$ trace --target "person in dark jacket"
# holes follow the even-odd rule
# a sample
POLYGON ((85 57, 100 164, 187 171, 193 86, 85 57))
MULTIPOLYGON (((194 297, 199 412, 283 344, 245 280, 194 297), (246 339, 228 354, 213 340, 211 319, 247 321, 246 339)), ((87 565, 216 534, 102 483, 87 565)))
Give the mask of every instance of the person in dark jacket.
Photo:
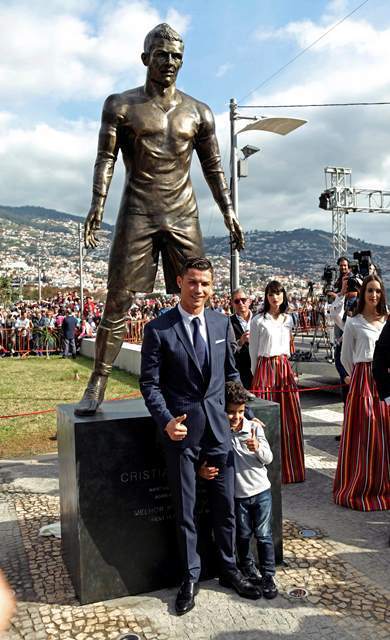
POLYGON ((64 346, 63 357, 66 358, 71 353, 73 359, 77 358, 76 357, 76 344, 75 337, 77 326, 77 320, 73 314, 72 310, 68 308, 64 319, 62 325, 62 329, 64 342, 64 346))
POLYGON ((236 289, 232 294, 231 302, 234 312, 230 318, 231 323, 233 328, 237 344, 237 348, 234 355, 235 355, 236 366, 239 372, 242 383, 245 388, 250 390, 252 381, 251 362, 249 352, 249 337, 250 325, 252 317, 252 313, 249 307, 250 303, 250 299, 243 289, 236 289))
POLYGON ((180 304, 146 324, 141 354, 140 388, 146 404, 159 430, 167 463, 168 478, 175 508, 178 540, 183 572, 183 581, 176 598, 176 614, 183 615, 195 607, 195 597, 198 593, 201 567, 197 543, 197 532, 194 517, 197 467, 200 458, 219 469, 218 477, 208 487, 215 539, 218 552, 220 585, 234 589, 241 597, 253 599, 261 598, 261 591, 247 580, 238 569, 235 557, 234 475, 233 456, 230 433, 225 412, 225 381, 239 381, 239 374, 235 366, 232 344, 234 340, 229 322, 225 315, 203 307, 212 293, 213 279, 213 267, 207 259, 194 257, 187 260, 177 281, 181 292, 180 304))
POLYGON ((378 392, 380 399, 385 401, 387 405, 390 404, 390 319, 388 319, 376 343, 373 359, 373 374, 377 387, 378 392))

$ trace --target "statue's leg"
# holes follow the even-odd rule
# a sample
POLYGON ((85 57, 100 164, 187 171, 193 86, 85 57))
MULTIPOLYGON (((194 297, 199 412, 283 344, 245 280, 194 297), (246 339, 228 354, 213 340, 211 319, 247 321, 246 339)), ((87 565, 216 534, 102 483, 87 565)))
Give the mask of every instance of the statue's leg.
POLYGON ((103 400, 109 374, 111 373, 112 365, 120 351, 126 331, 126 318, 127 312, 132 303, 134 296, 134 292, 128 291, 109 290, 102 319, 97 330, 95 346, 95 359, 94 368, 85 391, 83 397, 75 409, 75 415, 93 415, 103 400))

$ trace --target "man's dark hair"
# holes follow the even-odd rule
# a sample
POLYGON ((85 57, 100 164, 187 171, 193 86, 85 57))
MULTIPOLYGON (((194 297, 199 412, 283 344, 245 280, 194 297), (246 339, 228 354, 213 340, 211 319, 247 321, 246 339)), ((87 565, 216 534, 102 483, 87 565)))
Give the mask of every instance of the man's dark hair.
POLYGON ((268 293, 283 293, 283 300, 279 308, 281 313, 284 313, 288 308, 288 301, 286 291, 282 284, 276 280, 271 280, 267 285, 265 290, 264 299, 264 306, 263 313, 264 315, 269 312, 270 308, 270 304, 268 300, 268 293))
POLYGON ((231 381, 226 383, 225 388, 225 400, 226 406, 229 404, 235 404, 239 405, 241 404, 245 404, 250 401, 250 397, 247 391, 240 382, 231 381))
POLYGON ((186 272, 190 269, 196 269, 200 271, 210 271, 213 277, 214 272, 212 263, 207 258, 199 257, 191 257, 186 260, 183 265, 181 270, 181 274, 182 278, 186 272))
POLYGON ((166 23, 161 23, 152 29, 146 36, 144 42, 144 52, 149 53, 152 47, 155 40, 166 40, 171 42, 178 41, 184 47, 183 41, 180 35, 166 23))
POLYGON ((346 261, 348 264, 348 268, 350 265, 349 259, 345 256, 340 256, 337 260, 337 265, 339 266, 342 261, 346 261))

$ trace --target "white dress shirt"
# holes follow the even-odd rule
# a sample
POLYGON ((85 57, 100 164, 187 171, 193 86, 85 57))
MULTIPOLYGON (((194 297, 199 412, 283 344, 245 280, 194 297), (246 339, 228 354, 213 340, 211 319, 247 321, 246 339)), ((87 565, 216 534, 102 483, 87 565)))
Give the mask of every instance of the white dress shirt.
MULTIPOLYGON (((235 315, 243 330, 243 332, 249 332, 252 318, 252 313, 249 309, 249 316, 247 321, 243 317, 236 313, 235 315)), ((240 351, 243 345, 240 345, 237 341, 237 351, 240 351)))
POLYGON ((190 314, 184 310, 180 303, 178 303, 178 309, 182 319, 185 328, 189 337, 191 343, 193 346, 193 330, 191 322, 194 318, 199 318, 200 322, 199 329, 200 334, 204 340, 206 345, 206 350, 208 358, 209 356, 208 335, 207 331, 207 327, 205 319, 204 308, 201 313, 197 315, 190 314))
POLYGON ((386 321, 381 322, 381 326, 379 326, 367 321, 361 313, 353 317, 348 317, 345 324, 341 354, 341 362, 348 374, 351 375, 354 364, 362 362, 372 362, 375 345, 384 326, 386 321))
POLYGON ((290 345, 291 333, 293 325, 292 316, 285 314, 280 314, 278 318, 274 319, 269 313, 256 315, 252 320, 249 342, 249 349, 251 361, 251 369, 253 374, 255 373, 258 357, 261 356, 269 357, 281 355, 290 355, 290 345))

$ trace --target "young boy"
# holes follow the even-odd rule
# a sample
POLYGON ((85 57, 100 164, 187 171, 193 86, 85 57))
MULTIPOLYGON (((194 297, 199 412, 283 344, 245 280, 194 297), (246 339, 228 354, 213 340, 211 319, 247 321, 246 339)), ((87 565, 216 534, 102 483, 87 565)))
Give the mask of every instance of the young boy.
MULTIPOLYGON (((271 487, 265 465, 272 463, 273 456, 263 429, 260 425, 245 418, 245 404, 249 398, 247 391, 239 382, 227 382, 226 387, 226 409, 232 434, 232 446, 234 454, 235 476, 235 496, 237 551, 240 570, 252 583, 261 587, 264 597, 268 599, 276 598, 278 591, 274 580, 275 570, 275 559, 272 535, 272 504, 271 487), (257 569, 250 546, 252 535, 256 538, 260 571, 257 569)), ((218 467, 209 467, 206 460, 199 470, 199 475, 208 480, 214 479, 218 474, 218 467)))

